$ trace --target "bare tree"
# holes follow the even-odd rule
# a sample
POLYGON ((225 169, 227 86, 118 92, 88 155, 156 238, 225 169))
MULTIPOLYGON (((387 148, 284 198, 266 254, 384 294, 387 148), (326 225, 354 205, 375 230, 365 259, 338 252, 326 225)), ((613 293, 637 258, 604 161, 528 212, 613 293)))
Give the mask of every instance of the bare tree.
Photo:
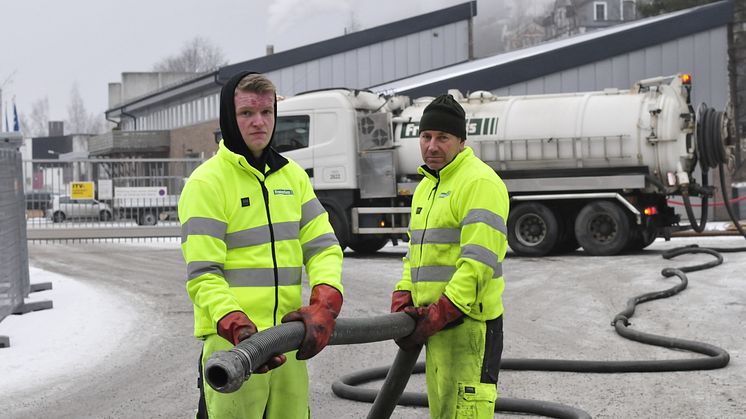
POLYGON ((46 96, 45 97, 37 100, 32 103, 32 107, 27 120, 25 117, 21 118, 22 125, 25 126, 24 133, 32 137, 48 136, 49 110, 49 102, 46 96))
POLYGON ((167 57, 154 65, 154 70, 164 72, 193 72, 197 73, 213 71, 227 64, 227 60, 224 57, 222 50, 207 39, 200 37, 197 37, 185 43, 182 49, 178 54, 167 57))
POLYGON ((65 123, 65 132, 69 134, 96 134, 102 132, 103 126, 100 118, 97 118, 95 114, 89 114, 86 109, 82 98, 80 94, 77 82, 75 82, 71 88, 70 97, 70 102, 67 108, 68 118, 65 123))

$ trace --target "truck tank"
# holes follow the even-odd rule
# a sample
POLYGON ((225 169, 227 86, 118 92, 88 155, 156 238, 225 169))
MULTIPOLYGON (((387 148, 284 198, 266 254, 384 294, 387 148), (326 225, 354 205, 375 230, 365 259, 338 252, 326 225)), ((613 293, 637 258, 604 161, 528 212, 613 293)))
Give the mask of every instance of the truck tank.
MULTIPOLYGON (((691 173, 696 163, 692 136, 694 124, 693 110, 688 103, 688 89, 679 76, 640 81, 630 90, 609 89, 592 92, 499 97, 485 91, 473 92, 464 98, 459 91, 449 91, 464 107, 467 117, 467 145, 472 147, 477 155, 499 172, 522 171, 540 171, 566 169, 565 173, 582 173, 593 167, 613 174, 616 168, 625 173, 631 168, 647 171, 661 183, 670 185, 669 174, 691 173)), ((422 162, 419 149, 417 125, 424 109, 433 97, 419 98, 395 120, 395 143, 400 149, 398 155, 398 174, 415 175, 422 162)))
MULTIPOLYGON (((519 255, 535 256, 572 251, 582 246, 590 255, 610 255, 644 248, 660 235, 668 237, 673 229, 680 229, 679 216, 667 203, 667 196, 682 195, 692 229, 701 231, 706 221, 707 198, 712 192, 707 180, 709 169, 726 162, 727 119, 724 113, 702 105, 696 113, 690 102, 691 76, 683 74, 640 80, 627 90, 612 89, 590 92, 500 97, 486 91, 476 91, 465 96, 456 90, 449 91, 465 109, 467 120, 467 145, 505 181, 511 198, 511 209, 507 224, 509 246, 519 255), (698 224, 691 209, 689 195, 702 197, 702 225, 698 224)), ((410 191, 419 177, 417 169, 422 163, 418 137, 418 124, 423 111, 433 97, 418 98, 392 120, 400 190, 410 191)))

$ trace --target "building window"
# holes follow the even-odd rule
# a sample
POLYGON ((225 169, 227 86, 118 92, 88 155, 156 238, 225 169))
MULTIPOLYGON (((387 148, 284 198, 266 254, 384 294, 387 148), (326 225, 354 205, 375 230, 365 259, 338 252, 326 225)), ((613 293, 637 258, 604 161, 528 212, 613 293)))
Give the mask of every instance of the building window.
POLYGON ((606 2, 594 2, 594 20, 599 21, 606 21, 607 19, 607 7, 606 2))

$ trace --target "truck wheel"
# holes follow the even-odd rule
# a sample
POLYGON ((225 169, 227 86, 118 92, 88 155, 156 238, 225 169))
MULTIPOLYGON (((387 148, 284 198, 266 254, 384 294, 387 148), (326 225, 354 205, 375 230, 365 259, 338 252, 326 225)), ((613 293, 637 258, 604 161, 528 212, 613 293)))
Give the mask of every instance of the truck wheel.
POLYGON ((633 231, 628 243, 627 250, 634 251, 639 251, 647 247, 654 242, 657 237, 655 228, 651 228, 639 227, 633 231))
POLYGON ((559 237, 559 225, 556 216, 547 206, 539 203, 521 203, 511 210, 508 219, 508 244, 515 253, 524 256, 544 256, 554 249, 559 237))
POLYGON ((100 222, 101 221, 108 221, 112 219, 112 213, 106 210, 102 210, 99 215, 100 222))
POLYGON ((577 250, 580 246, 575 235, 574 227, 575 221, 575 217, 574 213, 568 215, 567 211, 563 211, 558 218, 559 230, 558 239, 554 247, 550 253, 553 254, 565 254, 577 250))
POLYGON ((348 245, 348 238, 349 236, 346 222, 342 219, 334 209, 328 206, 323 206, 327 212, 329 217, 329 221, 334 231, 339 244, 343 251, 348 245))
POLYGON ((575 234, 579 243, 588 254, 596 256, 608 256, 617 254, 626 248, 630 239, 630 221, 626 212, 617 204, 606 201, 591 201, 578 214, 575 225, 575 234))
POLYGON ((52 218, 53 222, 57 223, 62 222, 66 219, 66 217, 64 213, 60 211, 58 211, 54 213, 52 218))
POLYGON ((155 225, 157 224, 158 218, 153 212, 148 211, 141 214, 138 218, 138 224, 141 225, 146 225, 150 226, 155 225))
POLYGON ((384 247, 389 240, 388 237, 379 238, 381 237, 368 237, 362 239, 354 240, 349 243, 349 247, 358 253, 363 254, 371 254, 375 253, 379 250, 384 247))

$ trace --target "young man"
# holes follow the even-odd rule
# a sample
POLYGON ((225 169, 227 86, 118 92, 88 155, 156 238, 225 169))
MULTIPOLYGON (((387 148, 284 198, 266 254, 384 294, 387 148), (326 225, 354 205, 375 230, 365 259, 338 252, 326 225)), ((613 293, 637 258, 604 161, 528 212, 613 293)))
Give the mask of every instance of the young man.
POLYGON ((195 336, 204 341, 200 365, 201 396, 197 418, 304 419, 310 417, 308 402, 308 376, 304 360, 313 357, 327 345, 342 304, 341 266, 342 253, 323 207, 316 197, 307 174, 300 166, 277 153, 271 146, 276 118, 276 90, 270 79, 255 73, 243 72, 230 79, 221 91, 220 124, 223 137, 217 153, 193 172, 183 190, 179 204, 179 217, 182 224, 182 249, 188 272, 186 289, 194 305, 195 336), (259 331, 287 321, 303 321, 307 331, 297 354, 274 356, 263 366, 237 392, 226 394, 215 392, 202 378, 203 365, 213 352, 230 348, 259 331), (301 273, 304 266, 312 289, 309 305, 301 307, 301 273))
POLYGON ((425 164, 418 170, 424 177, 416 189, 413 197, 409 230, 409 251, 405 257, 402 278, 396 285, 392 298, 391 312, 405 311, 417 321, 413 334, 396 341, 403 350, 412 350, 426 344, 426 379, 430 417, 440 419, 469 418, 493 418, 499 367, 502 351, 502 294, 504 287, 502 264, 507 248, 506 222, 509 208, 509 199, 505 185, 493 170, 475 156, 471 148, 465 147, 466 131, 465 111, 450 94, 436 97, 425 109, 419 125, 421 154, 425 164))

